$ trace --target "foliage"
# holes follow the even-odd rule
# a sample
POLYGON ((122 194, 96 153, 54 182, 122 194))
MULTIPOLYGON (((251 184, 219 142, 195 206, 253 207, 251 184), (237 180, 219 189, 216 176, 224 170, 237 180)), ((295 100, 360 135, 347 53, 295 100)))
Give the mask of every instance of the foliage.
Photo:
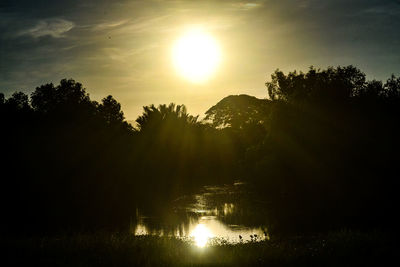
POLYGON ((131 175, 127 170, 125 157, 130 153, 133 131, 124 120, 119 104, 111 97, 104 99, 101 105, 91 100, 82 85, 72 80, 62 80, 58 86, 48 84, 38 87, 32 94, 30 101, 28 96, 22 93, 16 93, 4 101, 0 109, 0 117, 3 128, 0 136, 3 141, 1 157, 2 166, 7 166, 8 170, 2 181, 1 205, 6 215, 2 223, 4 232, 22 228, 24 232, 36 232, 87 227, 118 227, 121 223, 121 217, 128 221, 132 207, 120 202, 131 199, 133 185, 126 178, 131 175))
POLYGON ((209 109, 206 113, 205 121, 210 121, 213 127, 218 128, 231 127, 231 128, 240 130, 246 127, 246 125, 257 124, 261 124, 266 121, 269 111, 269 100, 262 100, 252 96, 244 95, 239 95, 235 96, 230 96, 226 97, 220 101, 214 106, 209 109))
POLYGON ((270 233, 278 235, 335 230, 345 227, 359 229, 370 228, 393 229, 398 226, 397 211, 399 181, 397 164, 400 147, 398 118, 400 114, 400 79, 393 76, 386 81, 367 81, 364 73, 352 66, 321 69, 310 68, 307 73, 293 71, 287 74, 277 70, 266 84, 270 100, 243 95, 226 97, 208 110, 203 121, 189 114, 184 105, 146 105, 134 128, 126 122, 120 105, 112 96, 108 96, 99 103, 91 100, 83 85, 71 79, 63 79, 59 85, 48 84, 37 87, 30 97, 20 91, 7 98, 0 93, 1 161, 4 171, 0 196, 1 209, 4 215, 0 226, 3 233, 73 232, 100 229, 127 229, 138 208, 146 214, 161 213, 176 197, 195 192, 201 185, 230 183, 239 178, 254 186, 255 197, 265 203, 270 233))
POLYGON ((246 168, 249 178, 261 189, 259 194, 269 203, 268 207, 271 229, 277 232, 320 231, 344 226, 357 228, 372 227, 394 228, 397 221, 393 212, 398 201, 396 190, 399 184, 396 173, 396 153, 400 148, 397 136, 400 132, 397 121, 400 114, 399 106, 400 100, 397 93, 400 89, 398 79, 392 77, 384 84, 378 81, 365 82, 365 75, 353 66, 316 70, 311 68, 307 74, 292 72, 286 75, 278 71, 272 75, 272 82, 267 83, 270 97, 274 99, 268 124, 268 134, 262 143, 249 149, 246 155, 246 168))
POLYGON ((180 127, 188 125, 195 125, 197 122, 198 116, 195 117, 187 113, 187 108, 183 105, 176 105, 172 103, 168 105, 159 105, 157 109, 154 105, 152 105, 143 107, 144 110, 142 115, 138 117, 136 121, 139 131, 152 131, 159 130, 160 127, 167 125, 172 125, 180 127))
POLYGON ((286 75, 281 71, 277 70, 271 75, 272 81, 266 83, 268 91, 269 97, 274 100, 299 101, 307 100, 326 101, 338 101, 347 99, 353 95, 363 87, 365 83, 365 74, 353 66, 341 67, 340 66, 336 68, 330 67, 325 70, 316 69, 311 67, 307 73, 293 71, 286 75))

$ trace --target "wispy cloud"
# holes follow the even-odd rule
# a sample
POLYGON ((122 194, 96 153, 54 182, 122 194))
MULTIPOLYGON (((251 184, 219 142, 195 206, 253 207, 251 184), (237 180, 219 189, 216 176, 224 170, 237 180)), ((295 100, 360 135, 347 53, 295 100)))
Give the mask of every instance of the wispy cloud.
POLYGON ((163 15, 155 17, 150 17, 140 18, 136 20, 132 20, 129 24, 125 23, 123 26, 118 29, 118 32, 125 33, 123 34, 128 33, 128 32, 132 34, 139 33, 155 31, 161 31, 166 28, 165 21, 166 20, 172 16, 168 14, 167 15, 163 15))
POLYGON ((16 35, 20 36, 27 35, 32 37, 37 38, 44 36, 50 36, 54 38, 61 38, 65 36, 64 34, 74 28, 75 24, 71 21, 70 21, 63 19, 55 18, 51 18, 53 19, 47 19, 39 20, 35 26, 21 31, 16 35))
POLYGON ((261 7, 262 5, 261 3, 251 2, 241 2, 239 3, 233 3, 232 5, 234 9, 237 9, 245 11, 255 9, 261 7))
POLYGON ((117 28, 124 25, 128 23, 130 21, 127 19, 123 20, 115 21, 100 23, 94 26, 93 29, 95 31, 99 31, 111 29, 117 28))

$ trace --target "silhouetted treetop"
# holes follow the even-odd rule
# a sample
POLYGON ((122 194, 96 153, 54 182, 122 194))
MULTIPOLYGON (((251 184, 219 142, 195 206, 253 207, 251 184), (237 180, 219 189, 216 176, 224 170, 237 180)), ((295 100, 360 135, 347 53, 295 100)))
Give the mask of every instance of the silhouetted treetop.
POLYGON ((255 97, 243 94, 241 95, 232 95, 224 98, 215 105, 205 112, 206 116, 204 120, 211 123, 214 128, 221 128, 230 127, 236 129, 242 129, 246 125, 263 123, 268 115, 270 106, 269 107, 270 101, 265 99, 259 99, 255 97))
POLYGON ((354 95, 364 87, 366 79, 365 74, 361 72, 358 68, 351 66, 343 67, 339 67, 334 68, 330 67, 325 70, 317 69, 311 67, 307 73, 299 72, 290 72, 286 76, 281 70, 276 70, 271 76, 272 80, 270 82, 266 82, 270 99, 275 100, 277 99, 291 102, 296 101, 301 101, 314 99, 319 101, 330 100, 344 100, 354 95))
POLYGON ((74 111, 78 108, 84 108, 93 107, 94 102, 91 102, 89 95, 83 87, 82 84, 71 79, 62 79, 59 85, 55 87, 52 83, 44 85, 37 87, 35 91, 31 94, 32 104, 33 108, 37 111, 42 113, 46 113, 57 110, 64 110, 74 111))
POLYGON ((25 93, 21 92, 15 92, 11 97, 4 101, 7 107, 17 110, 28 110, 30 109, 29 98, 25 93))
POLYGON ((133 129, 131 125, 126 122, 120 104, 110 95, 103 99, 101 103, 91 100, 88 94, 82 84, 71 79, 62 79, 57 87, 51 83, 39 86, 32 93, 30 99, 24 92, 17 92, 7 99, 1 93, 0 98, 1 109, 2 113, 7 112, 6 116, 9 121, 16 120, 18 112, 18 118, 25 117, 26 120, 31 120, 22 114, 30 112, 42 121, 43 119, 48 120, 47 126, 62 126, 62 124, 71 123, 73 127, 83 127, 84 124, 87 127, 110 127, 132 133, 133 129), (78 121, 82 126, 77 126, 78 121))
POLYGON ((365 98, 390 98, 392 99, 400 97, 400 78, 396 78, 393 74, 384 84, 380 81, 373 80, 371 81, 366 81, 366 75, 357 68, 351 65, 344 67, 330 67, 324 70, 318 69, 311 67, 307 73, 293 71, 285 75, 281 70, 276 70, 271 76, 272 80, 264 85, 267 86, 269 98, 273 100, 280 100, 297 103, 306 101, 325 102, 330 102, 345 101, 350 98, 354 97, 365 98))
POLYGON ((365 85, 356 92, 356 96, 363 98, 373 98, 385 96, 385 90, 382 81, 373 80, 365 83, 365 85))
POLYGON ((121 110, 121 105, 110 95, 105 98, 102 99, 102 103, 98 106, 99 115, 100 114, 108 124, 113 124, 121 122, 125 120, 123 112, 121 110))
POLYGON ((183 105, 175 105, 173 102, 168 105, 163 104, 157 107, 153 105, 143 107, 143 114, 136 119, 137 126, 140 131, 145 131, 149 129, 154 130, 158 129, 163 126, 167 125, 172 126, 172 125, 182 127, 189 125, 193 125, 197 124, 198 116, 193 116, 187 113, 187 108, 183 105))
POLYGON ((400 98, 400 77, 396 78, 393 74, 386 82, 384 86, 384 93, 386 97, 391 98, 400 98))

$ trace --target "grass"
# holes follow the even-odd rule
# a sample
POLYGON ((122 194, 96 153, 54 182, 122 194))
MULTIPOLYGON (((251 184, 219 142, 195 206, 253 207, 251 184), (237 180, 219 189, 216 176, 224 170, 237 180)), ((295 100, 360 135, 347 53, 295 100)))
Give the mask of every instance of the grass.
POLYGON ((397 265, 392 261, 397 259, 398 247, 397 242, 392 236, 378 232, 365 233, 348 231, 341 231, 324 235, 296 237, 232 245, 221 242, 209 247, 200 248, 176 238, 146 236, 138 237, 127 234, 98 233, 94 234, 80 234, 65 236, 33 238, 2 238, 1 249, 3 256, 1 262, 7 263, 1 266, 160 266, 293 266, 388 266, 397 265))

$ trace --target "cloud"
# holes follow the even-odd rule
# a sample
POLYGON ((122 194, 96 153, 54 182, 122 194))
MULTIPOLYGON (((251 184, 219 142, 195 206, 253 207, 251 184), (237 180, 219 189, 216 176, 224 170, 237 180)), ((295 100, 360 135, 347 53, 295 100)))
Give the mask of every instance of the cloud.
POLYGON ((111 29, 119 27, 124 25, 128 23, 130 21, 127 19, 123 20, 115 21, 101 23, 94 26, 93 29, 95 31, 99 31, 111 29))
POLYGON ((37 38, 44 36, 50 36, 54 38, 60 38, 64 37, 64 34, 74 28, 75 24, 71 21, 66 20, 57 18, 53 18, 51 19, 47 19, 39 20, 35 26, 19 32, 18 36, 22 36, 27 35, 37 38))
POLYGON ((124 34, 130 33, 131 34, 135 34, 139 33, 156 31, 158 32, 163 30, 168 27, 164 23, 171 17, 170 13, 165 15, 158 16, 152 17, 145 17, 139 18, 135 20, 130 21, 130 23, 124 23, 116 32, 124 34))
POLYGON ((240 2, 238 3, 233 3, 232 6, 235 9, 246 11, 249 10, 261 7, 261 3, 249 2, 240 2))

